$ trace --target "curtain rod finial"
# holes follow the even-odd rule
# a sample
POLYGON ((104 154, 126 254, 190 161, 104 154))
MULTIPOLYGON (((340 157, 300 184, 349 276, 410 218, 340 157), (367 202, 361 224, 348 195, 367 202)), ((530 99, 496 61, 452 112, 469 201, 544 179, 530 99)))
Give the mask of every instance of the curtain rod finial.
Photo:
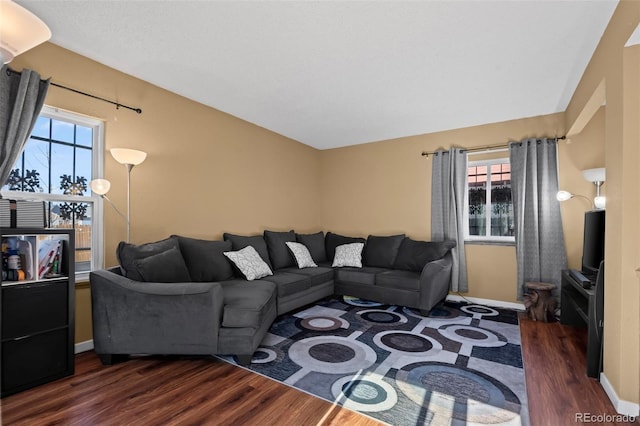
POLYGON ((423 156, 427 158, 429 158, 429 153, 427 152, 422 152, 422 156, 423 156))

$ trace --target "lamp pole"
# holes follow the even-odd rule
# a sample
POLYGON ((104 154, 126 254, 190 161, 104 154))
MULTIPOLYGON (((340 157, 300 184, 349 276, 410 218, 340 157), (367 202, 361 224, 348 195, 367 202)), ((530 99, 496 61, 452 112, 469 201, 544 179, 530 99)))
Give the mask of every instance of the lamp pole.
POLYGON ((127 211, 126 226, 127 224, 126 242, 129 243, 130 241, 130 184, 131 172, 134 166, 133 164, 124 164, 127 168, 127 211))

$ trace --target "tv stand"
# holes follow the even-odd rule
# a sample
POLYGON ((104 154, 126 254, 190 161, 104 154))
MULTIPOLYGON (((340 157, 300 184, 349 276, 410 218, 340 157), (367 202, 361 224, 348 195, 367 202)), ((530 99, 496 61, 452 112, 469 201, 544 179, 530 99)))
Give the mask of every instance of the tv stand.
POLYGON ((596 286, 594 282, 589 288, 585 288, 582 282, 576 279, 570 270, 563 270, 561 281, 561 311, 560 322, 567 325, 587 327, 588 332, 586 362, 587 366, 587 375, 597 379, 601 370, 602 348, 602 318, 597 318, 596 301, 596 286))

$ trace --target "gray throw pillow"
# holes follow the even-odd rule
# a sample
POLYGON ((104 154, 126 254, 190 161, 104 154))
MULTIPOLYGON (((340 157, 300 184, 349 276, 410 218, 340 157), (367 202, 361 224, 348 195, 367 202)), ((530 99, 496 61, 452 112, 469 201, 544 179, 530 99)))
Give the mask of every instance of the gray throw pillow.
POLYGON ((366 240, 363 238, 343 236, 338 234, 335 234, 331 232, 327 232, 325 239, 326 256, 328 260, 333 261, 335 254, 335 248, 340 245, 352 243, 366 243, 366 240))
POLYGON ((292 256, 285 243, 288 242, 295 242, 296 240, 295 232, 293 230, 286 232, 280 232, 265 230, 263 234, 267 247, 271 263, 274 269, 278 269, 295 266, 295 261, 292 256))
POLYGON ((226 252, 223 254, 229 258, 249 281, 273 275, 271 270, 258 253, 252 246, 248 246, 240 250, 230 252, 226 252))
POLYGON ((430 262, 441 258, 447 254, 452 248, 456 246, 456 241, 450 240, 437 242, 421 241, 416 241, 409 238, 405 238, 400 246, 394 265, 395 268, 400 269, 421 272, 425 265, 430 262))
POLYGON ((176 238, 171 237, 164 240, 138 245, 136 245, 124 242, 120 242, 117 248, 116 253, 121 269, 122 275, 133 280, 140 281, 144 281, 144 279, 138 270, 135 261, 167 251, 174 247, 179 251, 179 244, 176 238))
POLYGON ((180 249, 186 265, 189 271, 192 281, 197 282, 214 282, 228 280, 233 278, 233 269, 227 258, 223 253, 232 250, 232 243, 229 241, 222 241, 204 240, 180 236, 172 236, 178 239, 180 249))
POLYGON ((299 269, 307 268, 312 267, 317 267, 317 265, 314 261, 309 251, 306 246, 301 243, 295 242, 287 242, 285 243, 295 259, 296 262, 299 269))
POLYGON ((135 260, 134 263, 138 272, 146 282, 171 283, 190 282, 190 274, 180 252, 176 247, 172 247, 171 249, 151 256, 135 260))
POLYGON ((320 231, 320 232, 312 234, 296 234, 296 241, 306 246, 310 253, 315 263, 324 262, 328 260, 327 258, 325 244, 325 238, 324 233, 320 231))
POLYGON ((351 267, 362 268, 362 251, 365 243, 348 243, 336 247, 332 267, 351 267))
POLYGON ((262 235, 247 236, 235 235, 237 234, 224 233, 223 237, 225 241, 230 241, 232 244, 232 249, 235 251, 240 250, 248 246, 252 246, 257 251, 260 256, 270 268, 272 268, 266 243, 262 235))
POLYGON ((405 237, 404 233, 399 235, 387 236, 375 236, 371 235, 367 238, 366 249, 364 256, 364 264, 367 266, 387 268, 393 268, 394 263, 398 253, 401 244, 405 237))

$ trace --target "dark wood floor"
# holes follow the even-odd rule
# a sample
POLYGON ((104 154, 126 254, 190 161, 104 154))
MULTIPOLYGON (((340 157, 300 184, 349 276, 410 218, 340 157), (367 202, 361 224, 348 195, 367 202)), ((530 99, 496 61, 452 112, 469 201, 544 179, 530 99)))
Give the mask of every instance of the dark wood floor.
MULTIPOLYGON (((377 425, 376 421, 247 371, 213 359, 155 358, 136 359, 108 367, 102 366, 93 352, 76 355, 76 375, 1 399, 1 419, 3 425, 259 425, 377 425)), ((531 426, 577 425, 574 413, 615 414, 613 407, 598 382, 585 375, 585 355, 586 337, 584 331, 556 323, 544 324, 521 319, 521 329, 531 426)))

